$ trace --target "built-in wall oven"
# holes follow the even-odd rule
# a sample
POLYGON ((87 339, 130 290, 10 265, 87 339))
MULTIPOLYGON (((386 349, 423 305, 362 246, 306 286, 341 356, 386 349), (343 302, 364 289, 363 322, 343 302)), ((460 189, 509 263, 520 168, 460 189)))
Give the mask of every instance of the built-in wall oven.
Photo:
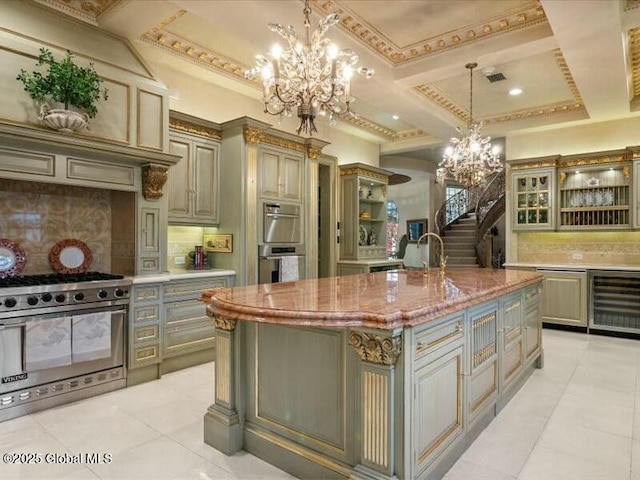
POLYGON ((640 272, 599 270, 589 270, 589 329, 595 329, 635 333, 640 333, 640 272))
POLYGON ((263 209, 263 232, 262 239, 264 244, 298 244, 301 240, 300 206, 295 204, 273 203, 265 203, 263 209))
POLYGON ((261 245, 259 248, 258 283, 262 284, 269 283, 276 283, 290 281, 294 281, 305 278, 304 273, 304 257, 302 245, 287 246, 261 245))
POLYGON ((36 275, 0 280, 0 421, 126 386, 125 343, 130 281, 119 276, 92 272, 78 275, 36 275))

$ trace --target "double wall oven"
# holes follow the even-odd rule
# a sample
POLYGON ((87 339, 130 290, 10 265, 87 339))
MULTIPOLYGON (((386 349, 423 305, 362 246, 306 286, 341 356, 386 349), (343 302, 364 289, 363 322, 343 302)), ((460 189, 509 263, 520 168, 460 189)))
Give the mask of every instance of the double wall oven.
POLYGON ((258 283, 274 283, 298 280, 304 278, 304 247, 301 242, 301 223, 300 206, 296 204, 276 203, 264 203, 263 207, 262 236, 262 242, 259 246, 258 283))
POLYGON ((126 386, 125 349, 125 333, 131 281, 120 276, 93 272, 74 275, 53 274, 17 277, 0 280, 0 421, 126 386))

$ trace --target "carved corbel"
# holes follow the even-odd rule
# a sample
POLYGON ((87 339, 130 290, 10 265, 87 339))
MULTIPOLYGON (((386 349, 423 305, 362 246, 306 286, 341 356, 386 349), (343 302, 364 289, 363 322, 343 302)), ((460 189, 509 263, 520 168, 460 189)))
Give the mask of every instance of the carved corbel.
POLYGON ((349 345, 355 349, 362 361, 384 365, 394 365, 400 355, 402 350, 401 343, 401 337, 385 337, 368 333, 353 331, 349 337, 349 345))
POLYGON ((168 168, 166 167, 148 164, 142 167, 142 179, 143 195, 146 200, 155 200, 160 199, 163 195, 163 189, 168 177, 168 168))
POLYGON ((229 331, 233 331, 236 326, 237 320, 219 315, 214 315, 214 320, 215 328, 217 329, 229 331))

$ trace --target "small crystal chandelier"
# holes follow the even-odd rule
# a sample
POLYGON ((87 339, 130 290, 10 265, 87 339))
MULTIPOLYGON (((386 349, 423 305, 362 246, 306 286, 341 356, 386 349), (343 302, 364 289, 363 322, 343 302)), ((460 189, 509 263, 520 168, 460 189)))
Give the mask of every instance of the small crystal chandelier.
POLYGON ((470 71, 470 112, 468 128, 468 132, 465 136, 460 127, 456 127, 462 138, 451 138, 451 144, 446 148, 437 172, 439 179, 451 179, 466 187, 477 187, 485 184, 491 175, 502 170, 503 166, 499 157, 499 146, 491 146, 491 137, 482 137, 480 132, 483 125, 482 121, 474 122, 473 117, 473 69, 477 67, 477 63, 469 63, 464 66, 470 71))
MULTIPOLYGON (((256 66, 245 72, 245 76, 252 79, 262 75, 264 111, 272 115, 292 116, 295 107, 300 124, 296 132, 311 135, 317 131, 314 122, 315 116, 329 114, 329 124, 335 124, 335 116, 352 115, 351 104, 354 100, 350 93, 350 80, 358 57, 352 50, 341 50, 327 38, 323 38, 328 29, 340 21, 338 16, 335 12, 320 21, 316 30, 311 35, 310 28, 310 9, 309 0, 305 0, 303 12, 305 17, 306 43, 299 40, 292 26, 285 27, 280 24, 269 24, 269 29, 282 37, 288 45, 288 49, 284 50, 277 44, 272 47, 269 59, 262 55, 256 55, 256 66)), ((361 67, 356 71, 369 79, 373 74, 373 68, 361 67)))

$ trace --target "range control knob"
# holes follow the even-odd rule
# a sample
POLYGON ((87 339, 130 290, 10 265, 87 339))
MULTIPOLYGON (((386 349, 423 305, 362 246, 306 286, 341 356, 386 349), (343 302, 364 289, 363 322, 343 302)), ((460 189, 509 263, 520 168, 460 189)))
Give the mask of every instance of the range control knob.
POLYGON ((74 299, 77 301, 81 301, 83 300, 85 296, 84 293, 80 292, 79 292, 75 294, 74 295, 74 299))
POLYGON ((10 308, 12 308, 16 306, 17 302, 14 298, 6 298, 4 302, 5 307, 10 308))
POLYGON ((44 293, 41 297, 42 301, 45 302, 50 302, 52 299, 53 298, 51 294, 49 293, 44 293))
POLYGON ((98 290, 97 296, 101 299, 103 299, 107 298, 108 294, 109 293, 105 290, 100 290, 99 292, 98 290))
POLYGON ((122 297, 124 294, 124 290, 120 289, 121 288, 116 288, 114 292, 114 295, 117 297, 122 297))
POLYGON ((39 300, 38 298, 34 296, 31 296, 27 298, 27 301, 28 305, 33 306, 37 304, 39 300))
POLYGON ((57 303, 61 303, 65 301, 66 298, 64 294, 59 294, 55 296, 55 300, 57 303))

